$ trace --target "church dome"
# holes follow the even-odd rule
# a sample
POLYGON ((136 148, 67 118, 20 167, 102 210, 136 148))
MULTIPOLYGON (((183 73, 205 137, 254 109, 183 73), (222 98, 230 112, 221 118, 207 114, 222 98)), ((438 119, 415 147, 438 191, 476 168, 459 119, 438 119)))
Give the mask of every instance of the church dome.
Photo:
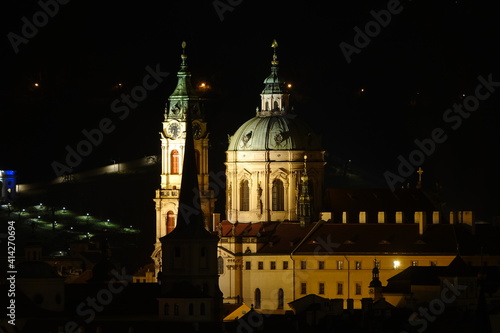
POLYGON ((230 139, 228 151, 246 151, 269 150, 321 150, 321 144, 319 136, 314 133, 309 126, 300 120, 296 115, 290 114, 270 116, 257 116, 245 122, 235 133, 230 139))

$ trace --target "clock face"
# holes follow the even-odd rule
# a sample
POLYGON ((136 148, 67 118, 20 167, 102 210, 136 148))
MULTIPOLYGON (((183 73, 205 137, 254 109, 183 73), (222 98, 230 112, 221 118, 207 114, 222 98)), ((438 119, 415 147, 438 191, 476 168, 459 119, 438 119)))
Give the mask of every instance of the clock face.
POLYGON ((178 123, 171 123, 168 128, 168 132, 169 136, 170 136, 175 139, 176 138, 178 138, 180 134, 180 127, 178 123))
POLYGON ((198 122, 194 122, 193 125, 193 134, 195 139, 199 139, 201 138, 202 130, 201 126, 198 122))

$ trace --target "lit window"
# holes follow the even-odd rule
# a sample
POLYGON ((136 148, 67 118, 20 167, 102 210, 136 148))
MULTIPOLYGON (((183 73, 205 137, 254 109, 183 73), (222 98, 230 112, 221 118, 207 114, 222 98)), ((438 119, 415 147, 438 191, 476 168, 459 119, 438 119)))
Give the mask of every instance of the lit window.
POLYGON ((362 261, 356 261, 355 264, 355 268, 356 270, 360 270, 362 269, 361 262, 362 261))
POLYGON ((343 268, 343 261, 337 261, 337 268, 338 270, 342 270, 343 268))
POLYGON ((412 266, 415 266, 413 267, 418 266, 418 261, 412 261, 412 266))
POLYGON ((400 261, 396 260, 393 262, 394 269, 396 270, 400 268, 400 261))
POLYGON ((179 152, 176 150, 172 150, 171 155, 171 174, 179 174, 179 152))

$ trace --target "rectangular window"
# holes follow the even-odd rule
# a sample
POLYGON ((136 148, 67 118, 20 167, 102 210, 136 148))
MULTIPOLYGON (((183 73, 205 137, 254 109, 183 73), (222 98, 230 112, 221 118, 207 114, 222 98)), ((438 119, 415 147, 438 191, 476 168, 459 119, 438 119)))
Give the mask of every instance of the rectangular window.
POLYGON ((437 266, 437 262, 435 261, 430 261, 430 266, 437 266))
POLYGON ((343 268, 343 261, 337 261, 337 268, 338 270, 342 270, 343 268))
POLYGON ((276 262, 275 261, 271 261, 270 264, 270 268, 271 270, 275 270, 276 268, 276 262))
POLYGON ((343 295, 343 284, 342 282, 338 282, 337 285, 337 295, 343 295))
POLYGON ((415 266, 413 267, 418 266, 418 261, 412 261, 412 266, 415 266))
POLYGON ((264 265, 262 261, 259 261, 258 264, 258 270, 263 270, 263 267, 264 265))
POLYGON ((356 270, 360 270, 362 269, 361 262, 362 261, 356 261, 355 264, 355 268, 356 270))
POLYGON ((362 293, 362 287, 361 282, 356 282, 355 285, 355 295, 361 295, 362 293))
POLYGON ((323 261, 319 261, 319 265, 318 269, 323 270, 325 266, 325 262, 323 261))
POLYGON ((319 289, 318 294, 322 295, 325 294, 325 284, 321 282, 319 284, 319 289))
POLYGON ((302 284, 301 282, 301 294, 306 294, 307 292, 307 285, 304 281, 302 284))
POLYGON ((247 270, 251 270, 251 261, 246 261, 245 264, 245 269, 247 270))
POLYGON ((283 268, 284 270, 288 269, 288 261, 283 261, 283 268))
POLYGON ((307 261, 301 261, 301 269, 304 269, 302 270, 306 269, 306 265, 307 267, 306 262, 307 261))

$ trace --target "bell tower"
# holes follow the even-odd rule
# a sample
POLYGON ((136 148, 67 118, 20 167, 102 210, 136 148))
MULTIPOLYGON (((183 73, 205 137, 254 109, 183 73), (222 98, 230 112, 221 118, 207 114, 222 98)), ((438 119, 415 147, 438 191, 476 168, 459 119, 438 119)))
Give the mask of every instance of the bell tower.
POLYGON ((204 224, 207 229, 211 229, 215 200, 213 191, 209 189, 208 156, 208 132, 203 110, 204 99, 198 96, 191 82, 191 75, 187 66, 186 43, 182 42, 181 66, 177 74, 178 81, 176 87, 170 96, 166 105, 160 134, 161 148, 161 163, 160 186, 155 195, 156 223, 156 238, 155 247, 152 257, 155 263, 155 270, 157 274, 161 265, 161 245, 160 238, 168 234, 175 228, 179 206, 179 196, 183 174, 183 168, 185 149, 187 126, 192 126, 192 133, 194 140, 194 152, 200 197, 200 208, 202 212, 204 224))

